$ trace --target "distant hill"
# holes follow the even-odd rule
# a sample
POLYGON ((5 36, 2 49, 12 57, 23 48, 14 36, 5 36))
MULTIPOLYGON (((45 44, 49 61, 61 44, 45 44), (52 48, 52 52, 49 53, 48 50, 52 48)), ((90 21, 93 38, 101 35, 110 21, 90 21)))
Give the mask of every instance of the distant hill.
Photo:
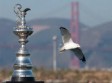
POLYGON ((15 43, 17 43, 16 36, 14 36, 13 31, 13 27, 15 26, 15 22, 11 20, 2 18, 1 20, 0 18, 0 64, 1 68, 3 66, 12 66, 12 63, 14 63, 15 55, 15 50, 16 52, 17 48, 14 49, 13 47, 18 44, 15 43))
MULTIPOLYGON (((93 67, 99 67, 99 68, 103 67, 106 68, 104 67, 108 68, 112 67, 112 63, 111 62, 112 58, 111 54, 112 56, 112 36, 111 38, 112 32, 112 21, 110 22, 109 22, 96 26, 91 28, 86 31, 84 36, 83 36, 82 44, 83 45, 85 46, 83 47, 88 47, 88 45, 91 49, 91 54, 89 55, 91 55, 88 59, 88 66, 93 67), (87 44, 86 41, 88 40, 89 38, 89 42, 87 44), (85 41, 84 43, 83 41, 85 41)), ((89 49, 88 50, 89 52, 89 49)))
MULTIPOLYGON (((70 31, 70 20, 68 19, 52 18, 48 18, 46 19, 35 19, 27 22, 27 25, 33 27, 34 29, 34 33, 27 39, 29 39, 29 43, 27 45, 27 49, 28 47, 30 54, 31 52, 31 59, 33 63, 34 66, 40 67, 52 67, 52 58, 53 52, 52 54, 53 46, 52 48, 53 42, 52 37, 56 34, 58 38, 57 43, 57 66, 60 68, 67 68, 70 63, 71 58, 70 53, 71 52, 65 52, 62 54, 58 53, 58 48, 60 47, 61 41, 61 36, 59 28, 60 27, 62 26, 68 28, 70 31), (64 56, 61 56, 62 55, 64 56)), ((112 30, 111 25, 112 27, 112 22, 109 22, 95 27, 91 27, 87 26, 82 23, 79 23, 80 29, 80 43, 84 53, 87 59, 87 63, 86 65, 90 67, 110 67, 112 66, 111 62, 110 64, 112 58, 111 54, 112 54, 111 48, 112 44, 112 40, 111 33, 112 35, 112 30)), ((14 21, 7 19, 2 18, 1 20, 0 18, 0 40, 0 66, 2 67, 7 66, 11 66, 14 64, 16 56, 15 55, 19 48, 18 38, 13 34, 13 27, 17 26, 16 25, 15 21, 14 21)))

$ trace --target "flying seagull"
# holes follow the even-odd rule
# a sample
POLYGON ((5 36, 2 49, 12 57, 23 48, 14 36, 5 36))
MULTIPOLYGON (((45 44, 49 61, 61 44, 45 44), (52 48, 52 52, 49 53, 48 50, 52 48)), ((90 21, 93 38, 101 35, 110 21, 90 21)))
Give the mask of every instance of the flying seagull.
POLYGON ((60 49, 60 53, 61 52, 68 50, 72 51, 80 60, 83 60, 81 61, 85 63, 86 61, 85 57, 81 49, 79 44, 73 42, 72 37, 71 39, 71 35, 67 29, 63 27, 60 27, 60 29, 62 36, 62 41, 63 45, 60 49))

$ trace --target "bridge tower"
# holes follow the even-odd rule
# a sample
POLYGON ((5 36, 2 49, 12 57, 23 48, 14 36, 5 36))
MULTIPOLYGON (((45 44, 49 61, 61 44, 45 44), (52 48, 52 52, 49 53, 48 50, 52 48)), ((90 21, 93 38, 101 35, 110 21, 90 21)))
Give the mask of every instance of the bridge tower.
MULTIPOLYGON (((79 43, 79 3, 77 2, 72 2, 71 5, 71 16, 70 29, 72 37, 74 42, 79 43)), ((80 67, 79 59, 74 55, 71 56, 70 68, 72 69, 76 68, 75 69, 80 67)))

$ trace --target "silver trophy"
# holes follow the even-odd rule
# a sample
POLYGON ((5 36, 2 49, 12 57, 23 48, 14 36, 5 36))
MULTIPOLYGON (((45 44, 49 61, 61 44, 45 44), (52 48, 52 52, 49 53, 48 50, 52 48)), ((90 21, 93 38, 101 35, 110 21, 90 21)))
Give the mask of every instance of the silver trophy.
POLYGON ((30 58, 30 54, 27 49, 26 47, 26 43, 28 43, 27 37, 31 35, 33 33, 32 28, 26 26, 25 16, 30 9, 28 8, 22 10, 22 6, 20 4, 16 4, 14 8, 14 11, 17 16, 18 16, 17 25, 14 30, 13 32, 19 37, 20 48, 16 55, 17 57, 16 56, 16 61, 13 67, 14 69, 14 70, 11 80, 14 81, 26 81, 24 80, 30 81, 34 81, 34 77, 32 71, 32 64, 30 58))
POLYGON ((26 47, 26 43, 28 43, 28 39, 27 41, 28 36, 29 36, 33 33, 32 28, 31 28, 27 26, 26 25, 25 17, 27 13, 28 10, 29 12, 30 8, 27 8, 22 10, 22 6, 20 4, 16 4, 14 8, 14 11, 18 18, 17 22, 17 26, 15 27, 13 31, 15 35, 17 35, 19 38, 20 48, 17 53, 16 56, 16 61, 14 65, 13 66, 14 70, 11 78, 9 81, 5 81, 4 83, 44 83, 44 81, 35 81, 35 79, 32 72, 32 64, 30 58, 30 54, 27 49, 26 47))

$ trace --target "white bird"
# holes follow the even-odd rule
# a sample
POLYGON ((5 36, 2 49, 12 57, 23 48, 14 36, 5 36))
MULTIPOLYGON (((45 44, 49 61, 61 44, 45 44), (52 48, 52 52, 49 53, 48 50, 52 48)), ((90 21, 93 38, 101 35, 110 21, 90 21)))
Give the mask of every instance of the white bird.
POLYGON ((86 61, 85 57, 81 49, 79 44, 73 42, 71 35, 67 29, 63 27, 60 27, 60 29, 62 36, 62 41, 63 45, 60 49, 60 53, 61 52, 68 50, 73 51, 71 52, 75 53, 76 56, 81 60, 83 60, 81 61, 85 63, 86 61))

